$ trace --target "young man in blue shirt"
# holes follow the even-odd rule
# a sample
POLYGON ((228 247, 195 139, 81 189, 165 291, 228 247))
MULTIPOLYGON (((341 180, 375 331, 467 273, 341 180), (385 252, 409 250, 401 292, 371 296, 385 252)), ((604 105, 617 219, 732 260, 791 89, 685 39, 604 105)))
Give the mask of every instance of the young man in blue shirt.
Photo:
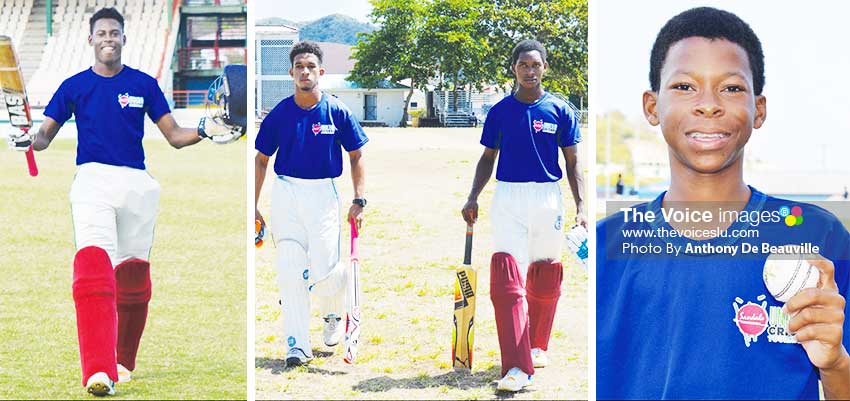
POLYGON ((65 80, 53 96, 44 113, 44 121, 34 137, 16 130, 8 136, 12 149, 25 151, 31 143, 36 151, 46 150, 64 123, 75 115, 77 130, 77 170, 70 194, 77 252, 74 259, 73 294, 75 302, 83 384, 89 393, 99 396, 114 394, 114 382, 129 381, 146 321, 151 292, 149 255, 152 244, 160 190, 159 184, 146 172, 142 143, 145 114, 155 122, 169 143, 176 148, 192 145, 207 137, 221 143, 238 139, 242 133, 220 132, 222 127, 208 124, 205 131, 203 121, 198 129, 181 128, 171 114, 166 100, 155 79, 122 63, 121 54, 126 41, 123 16, 113 8, 103 8, 91 16, 89 44, 93 47, 96 61, 92 67, 65 80), (226 135, 228 141, 217 141, 226 135))
POLYGON ((474 224, 478 216, 477 198, 490 178, 498 155, 497 184, 491 210, 495 248, 491 261, 490 287, 502 359, 501 379, 496 388, 505 391, 519 391, 530 384, 535 367, 544 367, 547 363, 546 353, 563 277, 562 265, 560 261, 563 238, 563 199, 558 181, 563 177, 559 163, 559 151, 564 154, 568 179, 577 210, 577 222, 586 226, 583 204, 583 178, 578 164, 576 144, 581 140, 578 120, 568 104, 543 89, 542 79, 548 67, 545 48, 537 41, 525 40, 518 43, 513 50, 511 67, 518 85, 516 92, 500 101, 488 113, 480 140, 485 149, 477 167, 470 195, 461 213, 467 223, 474 224))
POLYGON ((264 181, 270 156, 276 154, 274 170, 278 177, 274 180, 272 199, 272 232, 277 248, 277 267, 286 342, 286 363, 290 366, 298 366, 308 362, 313 356, 309 335, 310 293, 316 293, 325 323, 323 335, 326 346, 336 346, 344 333, 343 316, 347 274, 346 265, 340 262, 340 203, 333 178, 341 176, 343 149, 348 153, 354 190, 354 197, 346 219, 355 221, 358 231, 362 224, 365 200, 365 173, 362 148, 368 140, 363 130, 348 108, 336 98, 322 92, 319 87, 319 79, 324 73, 321 48, 315 42, 303 41, 294 45, 289 55, 292 67, 289 73, 295 81, 295 94, 281 101, 264 119, 257 136, 255 147, 258 151, 255 160, 255 218, 265 224, 256 204, 264 181))
POLYGON ((643 94, 644 113, 650 124, 660 126, 670 153, 671 183, 669 190, 650 203, 614 214, 598 224, 597 232, 597 398, 601 399, 684 399, 688 398, 785 399, 817 399, 819 377, 827 398, 850 399, 850 364, 845 299, 850 283, 850 234, 837 218, 820 207, 771 197, 745 184, 743 177, 744 150, 753 130, 761 127, 767 116, 763 54, 760 41, 747 24, 732 13, 706 7, 687 10, 668 21, 658 35, 651 54, 650 89, 643 94), (801 291, 783 306, 767 290, 762 277, 766 257, 788 245, 798 245, 806 251, 792 249, 790 253, 818 253, 806 257, 820 272, 819 286, 801 291), (665 217, 662 212, 675 210, 709 214, 691 222, 665 217), (635 233, 653 233, 638 238, 635 233))

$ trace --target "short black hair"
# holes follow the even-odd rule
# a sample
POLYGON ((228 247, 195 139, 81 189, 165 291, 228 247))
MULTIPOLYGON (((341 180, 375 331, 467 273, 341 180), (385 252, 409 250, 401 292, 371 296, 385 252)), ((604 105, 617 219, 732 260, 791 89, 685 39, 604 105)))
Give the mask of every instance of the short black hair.
POLYGON ((528 40, 523 40, 516 44, 512 51, 511 65, 515 65, 521 53, 532 51, 537 51, 540 53, 542 61, 546 64, 547 54, 545 47, 539 42, 535 40, 526 39, 528 40))
POLYGON ((320 47, 316 42, 308 40, 304 40, 297 43, 293 46, 289 55, 291 65, 294 63, 294 59, 297 55, 307 53, 315 55, 318 59, 321 66, 323 59, 323 53, 320 47))
POLYGON ((124 19, 122 15, 113 7, 103 8, 94 13, 90 19, 90 33, 93 33, 93 29, 96 21, 100 19, 113 19, 119 22, 122 30, 124 29, 124 19))
POLYGON ((764 57, 760 40, 748 24, 733 13, 709 7, 698 7, 683 12, 670 19, 659 32, 657 36, 651 52, 649 80, 652 90, 657 92, 660 87, 660 72, 666 60, 667 54, 671 46, 681 40, 692 37, 701 37, 712 40, 717 39, 724 39, 736 44, 746 52, 753 77, 754 95, 761 95, 765 83, 764 66, 764 57))

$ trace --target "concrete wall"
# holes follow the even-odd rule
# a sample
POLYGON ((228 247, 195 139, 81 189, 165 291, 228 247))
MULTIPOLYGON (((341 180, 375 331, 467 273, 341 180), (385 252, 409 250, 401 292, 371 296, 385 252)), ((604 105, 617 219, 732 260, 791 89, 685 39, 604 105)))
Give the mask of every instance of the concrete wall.
POLYGON ((397 127, 402 116, 404 108, 404 101, 407 90, 348 90, 328 89, 326 92, 336 95, 352 112, 355 117, 360 121, 365 120, 364 99, 366 93, 373 94, 377 94, 377 121, 380 121, 391 127, 397 127))

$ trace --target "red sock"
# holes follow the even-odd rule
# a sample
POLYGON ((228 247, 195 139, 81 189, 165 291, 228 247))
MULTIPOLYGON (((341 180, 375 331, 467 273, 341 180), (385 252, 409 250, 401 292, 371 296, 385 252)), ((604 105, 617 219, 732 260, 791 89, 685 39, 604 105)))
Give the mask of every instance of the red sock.
POLYGON ((77 328, 83 377, 82 381, 83 387, 91 375, 98 372, 104 372, 114 381, 118 380, 115 355, 117 320, 115 297, 115 282, 110 259, 106 252, 99 247, 89 246, 78 251, 74 259, 73 294, 76 310, 77 328))
POLYGON ((117 295, 118 330, 117 353, 117 361, 132 372, 135 368, 136 356, 145 325, 148 312, 148 304, 151 297, 151 284, 149 272, 149 263, 140 259, 131 259, 121 263, 116 267, 115 272, 117 295))
POLYGON ((547 350, 558 300, 561 294, 561 285, 563 278, 563 270, 561 262, 547 261, 539 261, 531 264, 527 276, 527 299, 529 312, 531 347, 547 350))
POLYGON ((494 308, 502 362, 501 375, 504 376, 510 368, 516 367, 531 375, 535 373, 530 354, 530 348, 528 318, 523 300, 525 293, 523 286, 523 279, 520 275, 515 259, 509 254, 500 252, 493 255, 491 259, 490 294, 494 308))

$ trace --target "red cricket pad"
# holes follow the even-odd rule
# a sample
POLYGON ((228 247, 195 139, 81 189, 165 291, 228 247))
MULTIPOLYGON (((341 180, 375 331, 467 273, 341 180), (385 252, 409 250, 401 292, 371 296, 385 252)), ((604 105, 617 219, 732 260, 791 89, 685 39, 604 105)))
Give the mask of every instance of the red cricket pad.
POLYGON ((491 259, 490 290, 490 295, 495 311, 495 318, 501 353, 501 376, 505 375, 510 368, 517 367, 529 374, 534 374, 533 364, 531 360, 528 317, 523 300, 525 293, 523 286, 523 279, 520 274, 516 260, 509 254, 500 252, 493 255, 491 259))
POLYGON ((104 372, 114 381, 118 381, 115 352, 117 321, 115 293, 115 281, 111 262, 108 255, 102 248, 91 246, 77 251, 74 261, 73 286, 73 294, 76 310, 77 328, 82 370, 82 383, 84 387, 87 379, 96 372, 104 372))
POLYGON ((529 313, 531 347, 547 350, 558 300, 561 294, 561 285, 563 278, 563 270, 561 262, 549 261, 537 261, 530 265, 527 278, 527 298, 529 313))
POLYGON ((134 371, 137 352, 145 326, 148 312, 148 306, 151 296, 150 263, 140 259, 130 259, 119 264, 115 270, 118 325, 117 350, 117 361, 130 371, 134 371))

